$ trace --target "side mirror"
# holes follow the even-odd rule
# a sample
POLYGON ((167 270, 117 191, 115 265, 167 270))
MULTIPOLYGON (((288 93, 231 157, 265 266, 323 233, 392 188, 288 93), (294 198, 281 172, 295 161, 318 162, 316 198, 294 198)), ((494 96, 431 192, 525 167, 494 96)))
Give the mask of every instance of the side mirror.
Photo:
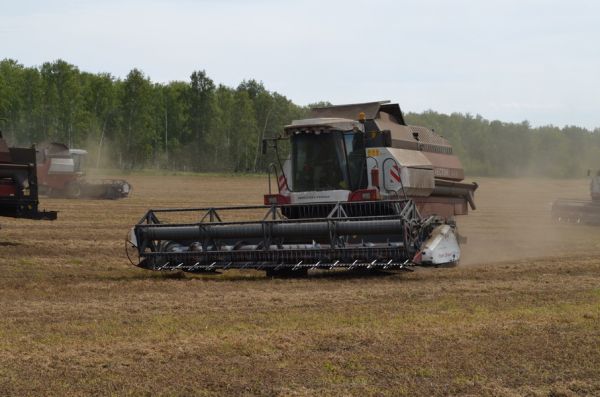
POLYGON ((392 147, 392 140, 391 131, 389 130, 384 130, 380 133, 382 133, 384 147, 392 147))

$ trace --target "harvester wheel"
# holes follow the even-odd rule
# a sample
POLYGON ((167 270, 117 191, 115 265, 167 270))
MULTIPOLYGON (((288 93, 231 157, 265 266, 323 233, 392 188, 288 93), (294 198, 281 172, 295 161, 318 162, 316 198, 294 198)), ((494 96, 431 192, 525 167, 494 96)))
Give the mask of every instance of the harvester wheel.
POLYGON ((75 182, 68 184, 65 190, 67 198, 77 198, 81 197, 81 193, 82 189, 80 184, 78 183, 75 182))
POLYGON ((115 188, 111 186, 107 186, 104 192, 103 193, 102 198, 113 200, 117 198, 116 188, 115 190, 115 188))

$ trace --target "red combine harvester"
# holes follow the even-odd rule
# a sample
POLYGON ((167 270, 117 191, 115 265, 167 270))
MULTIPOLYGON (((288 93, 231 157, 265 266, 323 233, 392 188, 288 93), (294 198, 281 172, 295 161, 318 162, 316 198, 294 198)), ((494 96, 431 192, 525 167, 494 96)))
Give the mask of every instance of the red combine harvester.
POLYGON ((124 180, 112 179, 88 180, 85 176, 85 159, 87 155, 87 151, 80 149, 70 149, 62 143, 51 143, 38 153, 38 162, 37 166, 41 193, 54 197, 77 198, 108 199, 117 199, 127 197, 131 190, 131 185, 124 180))
POLYGON ((385 101, 313 109, 310 119, 297 120, 285 127, 282 136, 264 141, 263 152, 270 145, 276 150, 278 162, 270 168, 275 170, 279 189, 264 196, 264 206, 247 206, 149 210, 129 234, 127 245, 137 250, 137 266, 151 270, 201 272, 238 268, 264 270, 270 275, 302 274, 311 269, 359 268, 370 269, 408 269, 412 266, 451 266, 457 264, 461 255, 455 216, 468 214, 468 208, 475 209, 474 196, 477 184, 463 182, 464 171, 449 142, 431 129, 406 124, 399 106, 385 101), (291 148, 289 157, 283 159, 277 150, 279 140, 289 141, 291 148), (248 222, 243 213, 264 210, 264 217, 248 222))
POLYGON ((38 208, 39 203, 38 198, 38 185, 36 169, 36 151, 35 147, 27 148, 9 148, 2 136, 0 131, 0 216, 18 218, 22 218, 40 220, 55 220, 57 217, 57 211, 40 211, 38 208))

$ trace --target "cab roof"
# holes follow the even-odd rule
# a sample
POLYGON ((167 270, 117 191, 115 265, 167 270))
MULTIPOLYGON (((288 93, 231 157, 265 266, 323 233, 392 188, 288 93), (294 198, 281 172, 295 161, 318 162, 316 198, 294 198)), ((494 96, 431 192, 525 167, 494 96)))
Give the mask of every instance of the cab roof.
POLYGON ((317 117, 321 118, 326 117, 341 117, 356 120, 359 116, 360 113, 364 113, 367 120, 372 120, 379 117, 380 112, 386 113, 392 116, 397 123, 402 125, 406 125, 400 106, 396 103, 392 103, 388 100, 353 104, 336 105, 321 107, 316 107, 311 109, 310 114, 313 117, 317 117))
POLYGON ((69 149, 69 153, 71 154, 82 155, 86 155, 89 153, 86 150, 82 149, 69 149))
POLYGON ((314 132, 346 131, 357 131, 364 132, 364 127, 362 123, 354 120, 343 118, 321 117, 323 118, 314 118, 295 120, 289 125, 285 126, 284 130, 287 135, 290 135, 295 133, 314 132))

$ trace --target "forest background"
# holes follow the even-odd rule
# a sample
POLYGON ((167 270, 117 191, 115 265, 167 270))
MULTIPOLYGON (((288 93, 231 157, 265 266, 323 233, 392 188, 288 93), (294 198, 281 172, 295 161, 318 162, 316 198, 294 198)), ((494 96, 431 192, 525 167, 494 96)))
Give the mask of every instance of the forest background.
MULTIPOLYGON (((326 101, 301 107, 279 93, 270 91, 261 83, 251 79, 243 81, 235 88, 217 84, 202 70, 192 71, 189 81, 174 81, 166 84, 154 82, 140 70, 133 68, 123 80, 106 73, 88 73, 62 60, 45 63, 39 67, 27 67, 12 59, 5 59, 0 62, 0 118, 4 119, 0 126, 10 145, 21 146, 53 141, 88 150, 90 166, 126 170, 152 168, 177 171, 220 172, 263 172, 274 159, 273 152, 263 157, 260 152, 262 137, 275 137, 290 120, 305 117, 311 106, 327 104, 326 101)), ((589 169, 600 169, 600 127, 591 130, 575 126, 532 126, 526 121, 518 123, 486 120, 483 116, 459 113, 444 114, 429 110, 421 113, 409 112, 404 115, 408 123, 429 127, 449 139, 469 175, 506 176, 583 177, 589 169)))

